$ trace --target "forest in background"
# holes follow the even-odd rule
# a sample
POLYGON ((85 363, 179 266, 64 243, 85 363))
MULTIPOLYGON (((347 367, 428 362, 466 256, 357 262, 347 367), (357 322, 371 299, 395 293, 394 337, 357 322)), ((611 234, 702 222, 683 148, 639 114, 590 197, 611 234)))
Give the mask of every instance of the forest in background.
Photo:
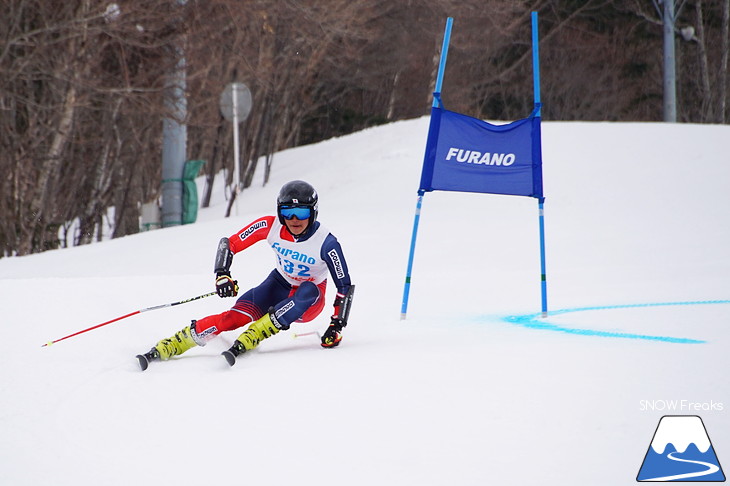
MULTIPOLYGON (((0 165, 0 256, 21 255, 139 232, 141 205, 160 199, 162 121, 173 114, 167 96, 174 70, 183 56, 186 68, 186 97, 187 159, 203 160, 208 189, 200 196, 203 207, 210 202, 210 188, 215 177, 233 178, 232 126, 219 112, 219 98, 226 84, 235 81, 246 83, 253 95, 253 108, 241 131, 242 186, 248 188, 259 160, 271 165, 273 152, 393 121, 423 116, 429 112, 446 17, 455 18, 442 97, 446 108, 487 120, 514 120, 527 116, 533 107, 530 12, 539 11, 542 112, 543 120, 630 121, 661 121, 663 117, 661 0, 139 0, 91 1, 8 0, 0 4, 0 165)), ((727 124, 730 113, 727 104, 730 0, 676 0, 677 113, 679 122, 727 124)))

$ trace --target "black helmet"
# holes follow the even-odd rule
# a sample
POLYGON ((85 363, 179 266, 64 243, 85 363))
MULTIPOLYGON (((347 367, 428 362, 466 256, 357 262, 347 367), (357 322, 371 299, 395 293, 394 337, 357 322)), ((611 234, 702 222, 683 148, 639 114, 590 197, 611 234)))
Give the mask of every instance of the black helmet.
POLYGON ((277 215, 281 224, 285 226, 285 220, 281 213, 282 206, 301 207, 310 207, 309 228, 313 227, 317 217, 318 209, 318 196, 316 190, 307 182, 299 180, 295 180, 287 183, 282 187, 277 198, 277 215))

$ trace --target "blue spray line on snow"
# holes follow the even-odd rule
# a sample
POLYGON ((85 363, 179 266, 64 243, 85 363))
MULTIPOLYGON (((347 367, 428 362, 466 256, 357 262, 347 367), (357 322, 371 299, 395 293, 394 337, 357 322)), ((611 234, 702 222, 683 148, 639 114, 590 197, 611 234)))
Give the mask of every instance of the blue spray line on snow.
MULTIPOLYGON (((615 332, 586 329, 571 328, 549 323, 543 318, 541 313, 513 316, 502 317, 503 322, 519 325, 527 328, 561 332, 580 335, 614 338, 636 339, 688 344, 704 343, 705 341, 696 339, 646 335, 629 333, 615 332)), ((716 304, 730 304, 730 300, 711 300, 709 301, 695 301, 635 304, 574 308, 551 311, 548 316, 552 316, 569 313, 588 311, 654 307, 667 306, 682 306, 716 304)))

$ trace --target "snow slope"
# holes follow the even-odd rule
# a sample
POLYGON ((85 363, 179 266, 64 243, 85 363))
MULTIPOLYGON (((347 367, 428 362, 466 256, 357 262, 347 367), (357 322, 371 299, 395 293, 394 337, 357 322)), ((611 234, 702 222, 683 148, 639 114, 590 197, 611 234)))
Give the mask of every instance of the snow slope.
MULTIPOLYGON (((329 485, 630 485, 634 481, 661 415, 701 415, 721 463, 730 463, 730 357, 730 224, 728 220, 730 167, 726 150, 730 127, 671 124, 543 123, 543 147, 550 316, 541 320, 537 203, 530 198, 456 193, 432 193, 425 195, 407 321, 398 320, 428 118, 400 122, 277 154, 270 184, 263 188, 260 178, 243 194, 235 216, 227 219, 222 191, 194 225, 159 230, 94 245, 0 260, 1 321, 5 345, 0 356, 0 485, 128 485, 140 482, 176 484, 329 485), (261 214, 272 214, 279 186, 294 177, 310 181, 320 192, 320 218, 341 240, 357 289, 349 326, 339 349, 322 350, 313 335, 293 339, 291 334, 324 329, 328 317, 271 338, 231 369, 219 355, 238 334, 230 333, 171 362, 154 363, 142 374, 133 357, 195 319, 227 309, 234 302, 216 297, 132 317, 48 347, 41 344, 136 310, 203 294, 213 289, 212 264, 217 241, 261 214)), ((275 263, 271 250, 262 244, 236 256, 232 272, 244 288, 257 284, 275 263)))

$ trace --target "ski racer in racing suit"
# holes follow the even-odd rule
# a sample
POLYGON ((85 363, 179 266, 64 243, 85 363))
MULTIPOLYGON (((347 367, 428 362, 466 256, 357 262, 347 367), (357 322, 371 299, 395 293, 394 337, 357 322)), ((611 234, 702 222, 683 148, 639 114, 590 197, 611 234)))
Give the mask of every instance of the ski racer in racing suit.
POLYGON ((202 346, 218 334, 251 324, 235 341, 232 347, 223 354, 232 366, 235 362, 235 357, 256 347, 261 341, 282 330, 288 330, 293 322, 310 322, 324 310, 328 274, 337 288, 333 314, 329 326, 321 338, 321 347, 333 348, 342 341, 342 329, 346 326, 354 290, 341 246, 335 237, 317 220, 318 196, 313 187, 304 181, 291 181, 283 186, 277 199, 277 216, 264 216, 252 222, 233 235, 220 241, 215 259, 216 291, 220 297, 238 296, 238 286, 231 276, 230 267, 235 254, 248 248, 256 242, 266 240, 276 254, 277 266, 261 284, 243 293, 229 311, 196 320, 170 338, 161 340, 147 353, 137 356, 144 371, 151 360, 167 360, 197 345, 202 346))

